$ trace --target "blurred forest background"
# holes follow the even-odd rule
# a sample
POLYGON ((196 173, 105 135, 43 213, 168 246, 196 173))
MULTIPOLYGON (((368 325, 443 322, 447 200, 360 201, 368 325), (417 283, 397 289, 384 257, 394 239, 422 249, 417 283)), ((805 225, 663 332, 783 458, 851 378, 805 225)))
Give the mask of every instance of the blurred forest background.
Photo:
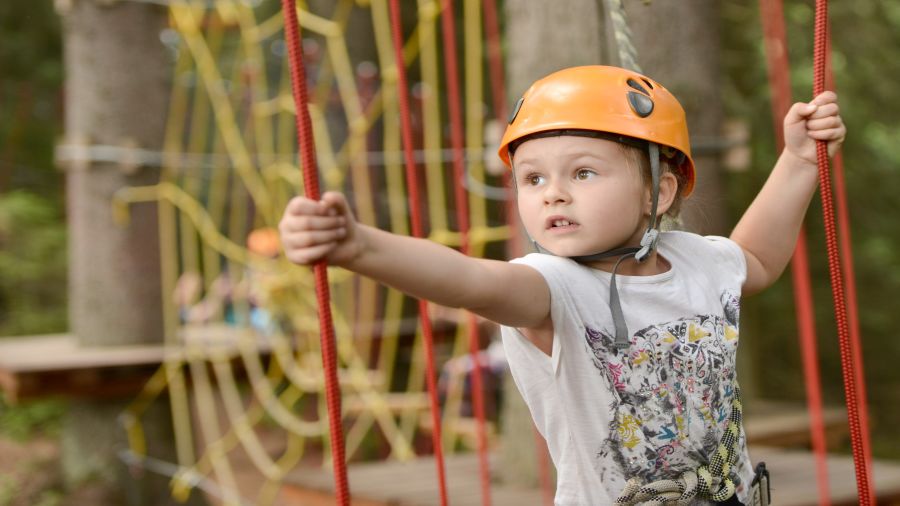
MULTIPOLYGON (((900 160, 900 57, 900 1, 859 0, 831 4, 834 73, 849 134, 844 148, 867 379, 873 432, 873 454, 882 458, 900 458, 900 441, 889 428, 900 424, 900 380, 893 357, 900 356, 900 341, 893 335, 900 282, 900 221, 896 216, 900 160)), ((49 0, 37 2, 0 1, 0 199, 0 336, 66 332, 66 209, 64 175, 54 166, 54 145, 62 132, 65 109, 60 19, 49 0)), ((726 172, 728 223, 734 224, 764 181, 776 158, 758 6, 755 2, 720 1, 721 56, 725 87, 721 92, 728 118, 747 126, 750 164, 726 172)), ((745 302, 742 324, 743 347, 756 396, 801 401, 804 397, 790 278, 787 274, 774 288, 745 302)), ((834 323, 819 204, 812 205, 808 227, 822 372, 827 404, 843 404, 839 353, 834 323)), ((808 100, 812 86, 813 3, 792 1, 785 4, 795 98, 808 100)), ((9 409, 0 402, 0 431, 17 438, 27 438, 39 427, 47 431, 65 407, 49 401, 9 409)))

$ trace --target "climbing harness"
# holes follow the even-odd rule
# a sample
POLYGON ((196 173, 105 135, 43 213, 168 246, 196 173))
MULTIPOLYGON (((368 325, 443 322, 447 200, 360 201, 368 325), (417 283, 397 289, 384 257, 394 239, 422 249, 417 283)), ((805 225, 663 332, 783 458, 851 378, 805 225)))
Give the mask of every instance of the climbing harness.
MULTIPOLYGON (((732 468, 737 462, 739 451, 738 445, 742 429, 742 404, 740 398, 740 390, 736 387, 732 405, 731 414, 724 432, 708 463, 684 472, 677 478, 660 480, 644 484, 637 478, 630 479, 616 501, 616 505, 687 505, 699 498, 721 503, 735 495, 735 485, 731 477, 732 468)), ((764 462, 756 467, 756 475, 751 485, 750 502, 747 506, 766 506, 770 504, 769 479, 764 462)))
POLYGON ((760 462, 755 469, 755 476, 751 484, 751 490, 748 504, 745 506, 767 506, 771 504, 771 499, 770 476, 768 471, 764 462, 760 462))

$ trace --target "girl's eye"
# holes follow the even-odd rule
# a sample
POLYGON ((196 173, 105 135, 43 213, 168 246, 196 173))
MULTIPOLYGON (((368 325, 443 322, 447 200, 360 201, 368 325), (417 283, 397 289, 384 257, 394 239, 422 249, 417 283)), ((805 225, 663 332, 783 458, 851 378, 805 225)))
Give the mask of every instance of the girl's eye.
POLYGON ((528 185, 535 186, 542 184, 546 180, 543 176, 536 174, 532 174, 527 176, 526 176, 525 180, 528 185))
POLYGON ((583 168, 577 170, 575 175, 577 180, 587 180, 594 176, 595 172, 589 169, 583 168))

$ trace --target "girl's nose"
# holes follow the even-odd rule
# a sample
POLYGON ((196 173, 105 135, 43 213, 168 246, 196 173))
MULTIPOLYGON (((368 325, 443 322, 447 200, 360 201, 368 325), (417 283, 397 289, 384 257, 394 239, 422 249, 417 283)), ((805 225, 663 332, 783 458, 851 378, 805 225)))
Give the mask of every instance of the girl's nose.
POLYGON ((566 203, 571 200, 571 196, 564 184, 562 184, 558 181, 550 181, 545 187, 543 196, 544 198, 545 204, 549 205, 561 203, 566 203))

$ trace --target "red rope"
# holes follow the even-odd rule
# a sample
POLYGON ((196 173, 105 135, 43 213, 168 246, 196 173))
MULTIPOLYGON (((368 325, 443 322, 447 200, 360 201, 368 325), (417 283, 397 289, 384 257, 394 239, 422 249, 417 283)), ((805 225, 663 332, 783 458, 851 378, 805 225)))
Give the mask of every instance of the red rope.
MULTIPOLYGON (((805 230, 800 230, 792 261, 792 275, 796 313, 808 410, 810 414, 810 431, 816 466, 816 473, 820 506, 830 506, 830 496, 828 482, 827 453, 822 400, 821 381, 819 371, 812 289, 810 277, 805 230)), ((777 147, 779 152, 784 149, 783 118, 787 114, 792 102, 786 32, 784 23, 783 4, 781 0, 760 0, 761 20, 765 37, 766 54, 777 147)))
POLYGON ((495 114, 501 125, 505 124, 507 117, 507 109, 505 87, 505 81, 502 60, 502 50, 496 4, 495 0, 483 0, 483 7, 485 31, 487 42, 489 69, 490 74, 495 114))
MULTIPOLYGON (((872 464, 868 402, 860 327, 858 315, 857 296, 851 241, 849 215, 844 174, 843 154, 839 151, 834 157, 832 163, 837 220, 837 224, 841 263, 844 274, 845 293, 848 303, 848 321, 851 340, 851 349, 854 360, 854 367, 859 406, 859 416, 861 428, 863 453, 866 459, 867 474, 872 475, 872 464)), ((828 89, 835 89, 833 70, 831 64, 831 45, 830 32, 826 37, 826 81, 828 89)), ((874 484, 870 479, 869 484, 869 496, 872 503, 876 503, 874 484)))
MULTIPOLYGON (((465 255, 470 253, 469 232, 470 226, 467 193, 462 183, 465 179, 464 140, 457 59, 453 0, 443 0, 441 14, 443 42, 445 54, 444 60, 447 85, 451 144, 455 184, 454 188, 457 220, 461 236, 461 250, 465 255)), ((487 506, 491 505, 490 476, 484 402, 484 392, 481 362, 478 357, 480 351, 478 325, 474 314, 467 313, 467 327, 470 354, 473 365, 472 374, 472 398, 476 419, 476 431, 478 450, 480 483, 482 496, 482 504, 487 506)))
MULTIPOLYGON (((425 237, 422 223, 418 176, 414 157, 412 131, 406 74, 404 65, 402 25, 399 0, 390 0, 390 11, 392 35, 395 54, 403 147, 410 208, 412 233, 416 237, 425 237)), ((430 401, 432 420, 432 436, 438 477, 440 498, 442 506, 448 505, 441 432, 441 417, 437 394, 433 339, 433 335, 426 300, 419 300, 418 305, 424 340, 424 349, 426 357, 426 378, 430 401)))
POLYGON ((806 236, 805 230, 801 229, 794 254, 792 273, 799 337, 802 353, 802 363, 808 410, 810 414, 810 425, 811 441, 816 463, 816 473, 820 506, 827 506, 831 504, 827 463, 827 448, 820 375, 819 371, 817 345, 814 323, 815 319, 812 298, 812 288, 809 271, 806 236))
MULTIPOLYGON (((860 505, 867 506, 871 503, 870 486, 868 477, 867 460, 863 446, 863 436, 858 412, 857 376, 847 317, 847 312, 842 279, 840 257, 834 219, 834 214, 827 148, 826 141, 816 141, 819 171, 820 191, 822 203, 830 274, 839 339, 843 379, 852 447, 860 505)), ((826 47, 827 29, 827 0, 816 0, 814 59, 814 78, 813 95, 817 96, 823 92, 825 88, 826 47)))
MULTIPOLYGON (((323 371, 325 375, 326 401, 329 418, 330 436, 337 505, 348 506, 350 498, 346 467, 343 431, 341 420, 341 395, 337 375, 337 361, 333 323, 330 308, 330 296, 327 273, 327 265, 323 260, 313 266, 318 307, 323 364, 323 371)), ((296 108, 296 125, 303 172, 304 190, 307 197, 314 200, 320 199, 314 141, 308 107, 308 96, 305 71, 300 44, 300 29, 297 21, 295 0, 281 0, 285 24, 285 38, 288 49, 293 97, 296 108)))
MULTIPOLYGON (((500 126, 507 124, 507 100, 499 22, 497 14, 496 0, 483 0, 484 25, 487 42, 489 73, 491 77, 492 95, 496 120, 500 126)), ((523 240, 517 217, 517 209, 510 179, 511 173, 507 171, 503 176, 503 183, 507 190, 507 203, 505 207, 507 222, 510 231, 507 252, 513 258, 521 256, 523 240)), ((546 459, 546 455, 542 455, 540 458, 546 459)))

